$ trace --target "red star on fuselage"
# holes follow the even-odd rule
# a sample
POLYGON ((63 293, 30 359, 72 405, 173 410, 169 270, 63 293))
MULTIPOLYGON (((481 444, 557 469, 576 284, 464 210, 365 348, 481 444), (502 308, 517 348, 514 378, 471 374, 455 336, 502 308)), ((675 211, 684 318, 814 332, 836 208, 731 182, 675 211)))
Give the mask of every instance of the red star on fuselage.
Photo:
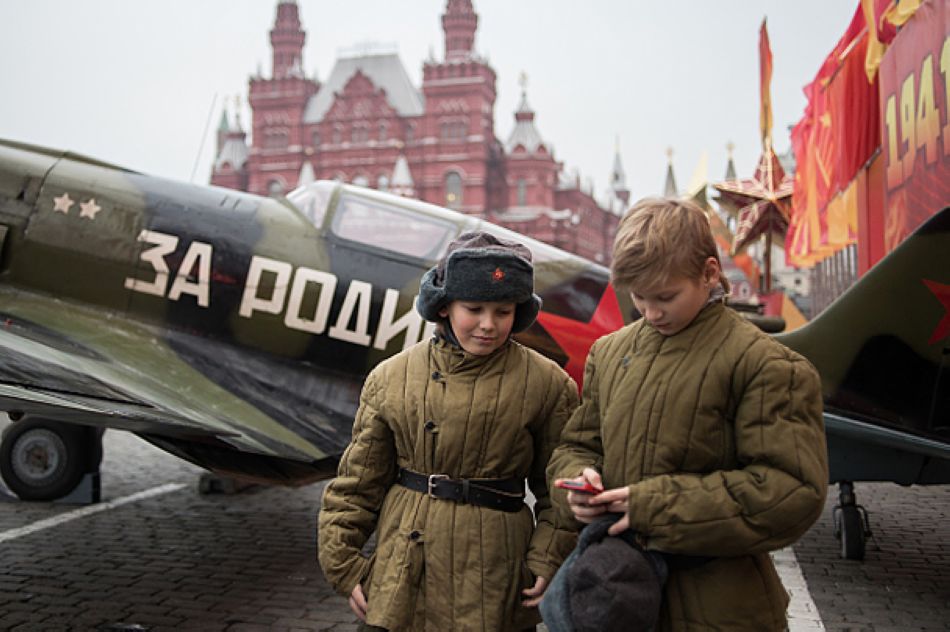
POLYGON ((573 379, 581 386, 586 358, 592 344, 603 335, 615 331, 625 324, 614 289, 608 285, 602 296, 594 313, 588 323, 544 312, 539 313, 537 320, 568 356, 568 361, 564 368, 573 379))
POLYGON ((926 279, 922 279, 922 281, 941 303, 946 311, 942 319, 938 324, 927 343, 932 344, 950 335, 950 285, 940 283, 926 279))

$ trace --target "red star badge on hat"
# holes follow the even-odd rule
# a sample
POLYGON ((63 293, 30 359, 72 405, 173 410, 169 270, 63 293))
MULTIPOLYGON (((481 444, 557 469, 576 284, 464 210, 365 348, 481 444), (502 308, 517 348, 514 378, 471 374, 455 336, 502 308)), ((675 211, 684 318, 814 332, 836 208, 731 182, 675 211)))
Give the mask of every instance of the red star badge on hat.
POLYGON ((505 276, 504 271, 500 267, 496 267, 496 268, 492 274, 492 280, 496 282, 503 280, 505 276))
POLYGON ((583 373, 587 355, 592 345, 597 339, 622 327, 624 322, 613 286, 608 285, 602 296, 594 313, 587 323, 540 311, 537 320, 565 352, 569 358, 564 368, 580 387, 583 381, 583 373))
POLYGON ((938 324, 927 343, 932 344, 941 340, 950 334, 950 285, 940 283, 926 279, 922 279, 922 281, 940 302, 946 311, 942 319, 938 324))

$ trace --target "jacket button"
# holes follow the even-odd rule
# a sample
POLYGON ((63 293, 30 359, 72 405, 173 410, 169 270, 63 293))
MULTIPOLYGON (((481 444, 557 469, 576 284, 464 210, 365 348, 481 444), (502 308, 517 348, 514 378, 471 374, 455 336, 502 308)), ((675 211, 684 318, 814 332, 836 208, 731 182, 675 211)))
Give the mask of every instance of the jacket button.
POLYGON ((409 538, 414 541, 418 540, 421 536, 421 535, 420 531, 414 530, 409 534, 409 538))
POLYGON ((431 376, 433 380, 439 380, 442 378, 442 374, 438 371, 434 371, 431 376))
POLYGON ((425 430, 430 431, 431 431, 436 427, 436 423, 432 420, 429 420, 425 422, 424 426, 425 430))

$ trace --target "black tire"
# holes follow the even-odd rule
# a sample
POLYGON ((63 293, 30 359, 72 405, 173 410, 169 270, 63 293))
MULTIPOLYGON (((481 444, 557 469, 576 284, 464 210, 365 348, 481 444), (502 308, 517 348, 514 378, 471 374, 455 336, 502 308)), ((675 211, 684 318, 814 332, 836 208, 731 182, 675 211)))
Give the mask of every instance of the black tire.
POLYGON ((86 472, 91 459, 88 429, 81 426, 34 418, 27 418, 14 423, 5 430, 0 445, 0 474, 8 487, 22 500, 52 500, 65 496, 77 486, 86 472))
POLYGON ((840 554, 843 559, 856 560, 863 560, 865 555, 865 533, 864 524, 860 510, 855 506, 846 506, 841 508, 840 538, 841 546, 840 554))

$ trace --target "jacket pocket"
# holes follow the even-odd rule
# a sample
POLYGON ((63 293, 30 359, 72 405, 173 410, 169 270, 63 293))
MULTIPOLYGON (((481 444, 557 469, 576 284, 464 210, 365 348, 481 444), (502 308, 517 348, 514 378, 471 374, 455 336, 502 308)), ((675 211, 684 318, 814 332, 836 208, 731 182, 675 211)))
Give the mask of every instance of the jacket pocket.
POLYGON ((395 622, 400 617, 407 617, 407 621, 411 619, 419 604, 416 603, 424 585, 424 548, 421 535, 412 538, 408 533, 386 539, 386 546, 379 547, 378 552, 380 556, 385 552, 386 558, 378 557, 375 562, 370 580, 370 593, 367 597, 370 610, 395 622))

